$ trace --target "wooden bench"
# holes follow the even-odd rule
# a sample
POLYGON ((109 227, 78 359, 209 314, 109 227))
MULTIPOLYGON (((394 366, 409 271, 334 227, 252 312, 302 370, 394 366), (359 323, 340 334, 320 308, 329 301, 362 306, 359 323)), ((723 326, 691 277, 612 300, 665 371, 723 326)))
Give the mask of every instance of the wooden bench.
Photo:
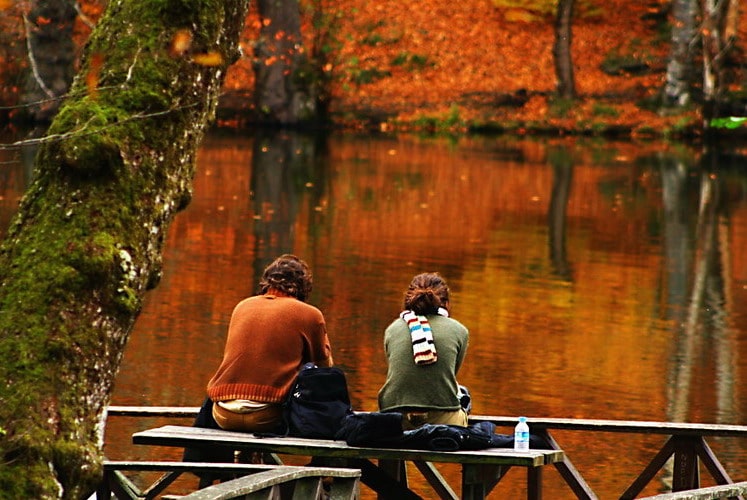
POLYGON ((638 500, 709 500, 740 497, 747 494, 747 482, 741 482, 724 485, 721 485, 677 492, 667 493, 642 498, 638 500))
MULTIPOLYGON (((675 457, 672 482, 673 493, 700 488, 699 459, 719 485, 730 485, 734 483, 704 438, 714 436, 729 437, 747 437, 747 426, 737 425, 664 422, 549 418, 529 418, 531 432, 543 436, 554 448, 561 449, 550 433, 551 430, 564 430, 594 432, 613 432, 643 434, 659 434, 668 436, 660 450, 624 493, 620 496, 620 500, 634 499, 650 482, 671 457, 675 457)), ((579 499, 597 499, 597 497, 567 457, 555 466, 579 499)), ((471 423, 489 421, 500 427, 514 427, 518 421, 518 417, 488 416, 473 415, 469 417, 471 423)))
POLYGON ((132 440, 135 444, 194 448, 218 446, 264 454, 266 461, 283 464, 278 455, 298 455, 312 457, 313 466, 322 464, 360 469, 362 482, 384 497, 401 499, 421 498, 408 488, 404 465, 405 460, 412 462, 423 475, 438 497, 451 500, 462 499, 483 499, 499 482, 511 467, 527 467, 527 499, 540 499, 542 494, 542 470, 544 465, 563 461, 564 457, 562 450, 531 450, 527 452, 517 452, 512 449, 495 448, 473 451, 434 451, 428 450, 361 447, 348 446, 344 441, 307 439, 288 437, 258 437, 251 433, 233 432, 220 430, 168 425, 135 433, 132 440), (462 494, 458 497, 432 463, 456 463, 462 465, 462 494), (371 460, 379 460, 377 465, 371 460))
POLYGON ((242 498, 251 493, 254 498, 288 498, 319 499, 327 497, 342 500, 356 500, 359 495, 359 487, 360 471, 355 469, 312 467, 300 467, 257 464, 174 462, 155 462, 105 461, 103 481, 97 491, 96 498, 109 500, 113 493, 117 499, 152 499, 157 497, 183 473, 212 473, 226 481, 199 490, 193 494, 180 497, 171 496, 168 498, 209 499, 221 499, 242 498), (124 475, 122 471, 153 471, 165 473, 154 484, 142 491, 124 475), (326 491, 322 485, 322 480, 332 478, 327 484, 326 491))

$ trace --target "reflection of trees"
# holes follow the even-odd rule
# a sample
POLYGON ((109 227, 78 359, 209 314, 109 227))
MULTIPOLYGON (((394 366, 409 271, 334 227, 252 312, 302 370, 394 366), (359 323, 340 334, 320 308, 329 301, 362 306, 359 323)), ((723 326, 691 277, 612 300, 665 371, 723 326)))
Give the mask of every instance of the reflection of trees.
POLYGON ((691 263, 690 254, 690 243, 691 239, 688 235, 689 214, 691 213, 687 187, 689 165, 680 159, 664 157, 660 161, 663 205, 664 209, 663 218, 663 245, 664 257, 667 310, 673 323, 678 325, 684 323, 684 314, 688 287, 689 271, 691 263))
POLYGON ((668 386, 669 390, 667 416, 670 421, 688 421, 690 414, 693 374, 698 360, 709 347, 715 352, 715 381, 720 421, 733 422, 736 417, 733 407, 734 368, 733 347, 725 320, 727 304, 725 298, 724 276, 727 269, 722 263, 723 249, 729 249, 729 244, 720 240, 720 214, 722 210, 722 187, 718 176, 704 168, 696 185, 698 205, 694 227, 688 219, 692 213, 688 185, 688 164, 676 161, 662 166, 665 238, 664 242, 669 308, 675 331, 675 345, 668 386))
POLYGON ((263 268, 279 254, 292 252, 294 247, 296 223, 305 193, 311 193, 309 204, 311 215, 324 188, 324 162, 317 160, 324 149, 324 138, 291 130, 275 129, 259 130, 255 136, 252 159, 252 174, 250 184, 254 215, 257 219, 255 226, 255 275, 260 277, 263 268))
POLYGON ((573 171, 573 162, 570 153, 565 146, 548 150, 548 160, 553 168, 553 183, 550 204, 548 208, 549 246, 550 257, 555 273, 562 279, 566 281, 572 281, 572 269, 567 260, 566 245, 566 209, 570 191, 573 171))

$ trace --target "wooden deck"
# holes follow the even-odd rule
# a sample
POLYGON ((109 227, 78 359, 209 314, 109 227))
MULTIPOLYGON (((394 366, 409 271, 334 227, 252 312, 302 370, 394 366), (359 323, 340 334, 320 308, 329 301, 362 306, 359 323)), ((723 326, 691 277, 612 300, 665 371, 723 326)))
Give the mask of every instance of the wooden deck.
MULTIPOLYGON (((738 425, 643 421, 549 418, 531 418, 530 423, 532 432, 545 436, 552 445, 558 449, 562 448, 552 434, 555 430, 586 432, 616 432, 628 434, 655 434, 663 436, 662 446, 627 489, 621 494, 620 499, 635 499, 653 479, 670 458, 674 458, 675 464, 672 490, 677 496, 661 496, 662 499, 680 500, 684 499, 701 500, 707 498, 732 498, 737 491, 737 498, 743 498, 745 491, 738 488, 743 484, 734 482, 707 443, 707 438, 718 437, 747 438, 747 426, 738 425), (699 469, 701 462, 718 485, 714 491, 701 487, 699 469)), ((108 415, 130 417, 161 416, 177 418, 195 418, 199 407, 135 407, 111 406, 108 415)), ((553 464, 578 499, 594 500, 598 498, 571 461, 571 457, 565 455, 563 460, 553 464)), ((500 427, 512 428, 517 422, 517 417, 472 415, 470 422, 489 421, 500 427)))

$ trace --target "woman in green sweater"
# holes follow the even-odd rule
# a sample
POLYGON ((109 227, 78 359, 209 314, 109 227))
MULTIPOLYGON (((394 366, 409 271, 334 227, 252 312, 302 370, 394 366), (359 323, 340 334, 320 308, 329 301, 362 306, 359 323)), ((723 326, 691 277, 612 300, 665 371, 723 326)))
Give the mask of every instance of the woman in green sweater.
POLYGON ((413 278, 404 296, 404 311, 387 327, 384 337, 384 345, 388 363, 387 378, 378 395, 379 409, 383 412, 400 412, 403 416, 403 426, 405 430, 414 429, 426 423, 467 426, 467 413, 460 403, 457 375, 466 354, 469 334, 467 328, 456 320, 449 317, 449 289, 444 279, 437 273, 422 273, 413 278))

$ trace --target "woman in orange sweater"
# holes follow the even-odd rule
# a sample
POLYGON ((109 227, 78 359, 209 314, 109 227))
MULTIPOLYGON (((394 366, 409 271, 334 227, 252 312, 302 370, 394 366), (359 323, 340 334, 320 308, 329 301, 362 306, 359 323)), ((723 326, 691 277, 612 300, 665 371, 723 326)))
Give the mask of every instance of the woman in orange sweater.
POLYGON ((300 368, 309 361, 319 366, 332 366, 333 361, 324 318, 320 310, 306 302, 312 287, 312 275, 307 264, 296 256, 285 253, 267 266, 259 283, 259 294, 239 302, 232 313, 222 362, 207 386, 208 397, 213 401, 212 415, 219 427, 228 430, 259 432, 276 431, 282 421, 282 405, 300 368))

